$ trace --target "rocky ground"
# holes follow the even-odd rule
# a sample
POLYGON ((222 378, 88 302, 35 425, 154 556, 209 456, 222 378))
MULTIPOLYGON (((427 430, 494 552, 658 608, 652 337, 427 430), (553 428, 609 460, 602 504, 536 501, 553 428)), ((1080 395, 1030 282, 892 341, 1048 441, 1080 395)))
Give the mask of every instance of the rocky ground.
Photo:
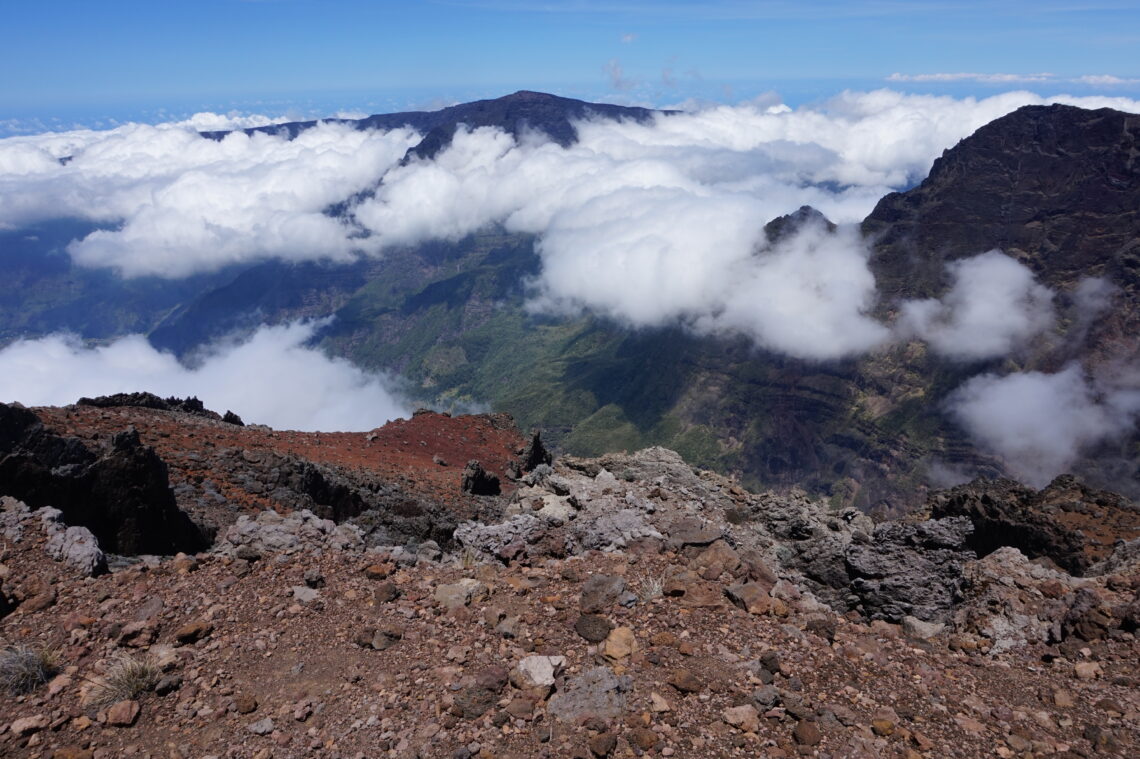
POLYGON ((493 440, 499 421, 424 415, 366 435, 336 437, 190 424, 166 410, 173 429, 144 428, 142 410, 76 408, 38 411, 48 428, 82 436, 91 447, 129 422, 170 463, 171 483, 238 482, 242 467, 192 469, 177 463, 218 448, 233 449, 258 472, 267 455, 303 457, 338 474, 400 465, 412 481, 418 467, 440 480, 439 514, 451 509, 457 526, 444 540, 418 539, 384 545, 366 516, 334 521, 272 500, 239 501, 207 550, 173 556, 103 556, 91 531, 61 523, 62 514, 5 498, 0 513, 0 640, 23 651, 55 651, 56 667, 43 684, 13 696, 0 720, 0 755, 24 757, 564 757, 648 756, 1013 757, 1137 756, 1140 750, 1140 541, 1127 537, 1140 526, 1134 506, 1063 479, 1039 495, 1004 483, 975 483, 935 497, 929 514, 879 525, 852 509, 837 511, 800 495, 751 494, 726 478, 692 468, 662 448, 592 460, 518 457, 523 438, 493 440), (462 466, 479 448, 509 493, 487 497, 462 494, 462 466), (1080 514, 1111 518, 1121 532, 1088 538, 1070 522, 1080 514), (122 687, 126 660, 147 664, 137 693, 122 687))

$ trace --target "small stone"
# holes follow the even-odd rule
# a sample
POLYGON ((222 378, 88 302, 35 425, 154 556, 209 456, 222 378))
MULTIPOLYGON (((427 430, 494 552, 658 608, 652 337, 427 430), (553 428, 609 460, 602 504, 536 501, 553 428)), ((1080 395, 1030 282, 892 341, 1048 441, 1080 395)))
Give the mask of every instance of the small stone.
POLYGON ((140 705, 135 700, 125 700, 117 703, 110 707, 107 712, 107 723, 114 726, 127 727, 132 726, 136 721, 141 711, 140 705))
POLYGON ((588 744, 591 752, 597 757, 606 757, 610 755, 616 747, 617 739, 615 734, 610 732, 603 732, 593 737, 588 744))
POLYGON ((175 631, 174 637, 178 645, 187 645, 192 644, 208 636, 212 631, 212 625, 206 621, 200 620, 196 620, 183 625, 175 631))
POLYGON ((609 661, 618 661, 626 658, 633 654, 637 649, 636 639, 632 630, 627 627, 619 627, 612 630, 603 645, 602 653, 609 661))
POLYGON ((76 746, 62 747, 53 752, 52 759, 93 759, 93 754, 92 750, 76 746))
POLYGON ((394 564, 386 562, 384 563, 373 564, 364 568, 363 572, 366 577, 371 580, 384 580, 388 578, 395 569, 394 564))
POLYGON ((234 698, 234 707, 239 714, 250 714, 258 708, 258 701, 252 695, 246 694, 240 694, 234 698))
POLYGON ((274 728, 274 724, 271 718, 267 717, 252 723, 247 726, 248 731, 256 735, 266 735, 272 732, 274 728))
POLYGON ((188 574, 199 570, 199 562, 193 557, 188 556, 182 553, 178 553, 171 561, 170 566, 177 574, 188 574))
POLYGON ((374 631, 370 644, 373 649, 378 650, 385 650, 397 644, 404 637, 404 629, 398 626, 390 623, 385 623, 374 631))
POLYGON ((9 727, 11 732, 17 735, 26 735, 38 732, 47 728, 50 722, 46 715, 41 714, 15 720, 9 727))
POLYGON ((1101 672, 1101 668, 1099 664, 1095 662, 1078 662, 1074 667, 1074 673, 1077 678, 1084 681, 1088 681, 1096 679, 1101 672))
POLYGON ((603 616, 595 614, 582 614, 575 623, 575 631, 583 638, 592 643, 598 643, 606 639, 614 626, 603 616))
POLYGON ((617 603, 625 588, 625 582, 622 577, 602 574, 595 574, 590 577, 583 586, 580 599, 580 606, 582 614, 593 614, 605 611, 617 603))
POLYGON ((769 684, 760 687, 753 691, 752 700, 760 707, 766 709, 776 706, 780 700, 780 694, 778 688, 769 684))
POLYGON ((945 624, 928 622, 919 619, 909 615, 902 618, 902 628, 905 634, 913 638, 921 640, 929 640, 934 638, 940 634, 945 628, 945 624))
POLYGON ((158 696, 165 696, 179 689, 182 684, 182 679, 180 675, 174 674, 168 674, 161 677, 155 686, 154 691, 158 696))
POLYGON ((549 656, 534 655, 525 657, 520 661, 512 675, 511 680, 519 688, 523 690, 553 686, 558 673, 565 664, 565 658, 561 656, 549 656))
POLYGON ((806 746, 814 746, 819 744, 822 740, 822 734, 818 726, 814 721, 805 720, 797 723, 793 731, 793 737, 798 744, 806 746))
POLYGON ((505 711, 513 717, 519 719, 530 719, 533 714, 534 704, 529 698, 516 697, 505 707, 505 711))
POLYGON ((725 592, 733 604, 753 615, 760 615, 767 614, 771 608, 772 599, 767 589, 758 583, 748 582, 728 587, 725 592))
POLYGON ((313 602, 320 598, 320 592, 316 589, 303 585, 298 585, 291 588, 292 595, 295 601, 305 604, 313 602))
POLYGON ((756 708, 750 704, 726 708, 722 714, 724 720, 727 724, 740 729, 746 732, 756 732, 759 728, 759 714, 756 708))
POLYGON ((57 592, 53 589, 49 589, 25 600, 18 608, 21 613, 32 613, 46 609, 54 605, 57 599, 57 592))
POLYGON ((1053 701, 1055 706, 1062 708, 1070 708, 1075 706, 1075 700, 1072 693, 1066 690, 1057 689, 1053 691, 1053 701))
POLYGON ((884 737, 892 735, 895 731, 895 725, 892 720, 884 718, 877 718, 872 720, 871 725, 873 731, 876 735, 884 737))
POLYGON ((458 583, 438 585, 434 593, 434 600, 450 612, 468 605, 476 598, 480 598, 486 595, 486 587, 478 581, 471 578, 463 578, 458 583))
POLYGON ((1125 714, 1125 709, 1120 703, 1113 699, 1109 698, 1101 698, 1095 703, 1096 708, 1109 714, 1110 716, 1121 717, 1125 714))
POLYGON ((396 583, 390 582, 383 582, 376 586, 374 593, 374 600, 378 603, 389 603, 399 598, 401 593, 396 583))
POLYGON ((702 689, 702 685, 699 679, 690 671, 684 668, 680 668, 675 670, 669 679, 668 683, 682 693, 694 693, 698 692, 702 689))
POLYGON ((306 570, 303 576, 303 580, 306 586, 311 589, 318 589, 324 587, 326 583, 324 575, 317 568, 311 568, 306 570))
POLYGON ((658 744, 659 740, 658 736, 653 730, 643 727, 635 728, 628 732, 626 736, 632 745, 644 751, 650 751, 658 744))
POLYGON ((656 713, 665 713, 671 711, 671 707, 667 700, 657 692, 651 692, 650 697, 650 710, 656 713))

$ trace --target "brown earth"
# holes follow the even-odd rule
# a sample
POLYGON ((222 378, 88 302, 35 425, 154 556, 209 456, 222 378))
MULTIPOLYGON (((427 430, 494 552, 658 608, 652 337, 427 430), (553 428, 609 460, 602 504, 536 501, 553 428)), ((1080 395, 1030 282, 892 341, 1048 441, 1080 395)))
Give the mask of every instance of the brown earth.
MULTIPOLYGON (((109 439, 115 433, 134 426, 143 444, 152 446, 169 467, 171 487, 213 481, 226 504, 209 522, 222 525, 235 521, 237 514, 282 507, 266 495, 253 493, 232 478, 234 472, 211 466, 211 453, 226 449, 240 452, 248 460, 263 452, 285 454, 334 468, 352 479, 366 478, 392 483, 409 494, 448 506, 461 518, 471 517, 478 503, 461 492, 462 471, 469 460, 477 460, 489 471, 498 476, 506 494, 513 488, 506 469, 527 442, 508 415, 449 415, 421 411, 409 419, 398 419, 369 432, 306 432, 272 429, 258 425, 244 427, 185 413, 135 407, 100 408, 92 406, 40 407, 33 410, 53 433, 94 441, 109 439)), ((197 507, 180 501, 180 506, 198 519, 203 516, 197 507)))
POLYGON ((425 564, 364 573, 365 555, 337 551, 246 561, 215 554, 155 561, 86 580, 46 556, 30 515, 22 539, 7 544, 0 559, 8 584, 50 584, 57 597, 44 608, 22 608, 0 621, 5 642, 58 649, 62 674, 49 685, 12 699, 0 720, 0 755, 8 757, 261 757, 533 757, 666 756, 689 757, 1130 757, 1140 750, 1140 646, 1132 635, 1058 647, 1035 645, 988 657, 966 638, 925 640, 889 623, 865 624, 788 599, 749 614, 717 592, 702 598, 662 595, 654 581, 689 566, 684 554, 672 551, 599 553, 527 566, 425 564), (597 668, 622 682, 621 707, 613 713, 560 720, 548 689, 505 684, 505 674, 530 655, 565 656, 565 672, 556 678, 555 694, 572 691, 576 679, 597 668), (85 703, 107 666, 123 655, 166 662, 164 673, 180 683, 164 695, 143 693, 136 722, 131 707, 85 703), (601 616, 617 630, 603 644, 591 644, 574 631, 587 579, 602 574, 621 579, 636 597, 630 607, 604 602, 601 616), (437 594, 465 578, 478 586, 469 602, 446 607, 437 594), (390 631, 382 651, 367 645, 374 629, 390 631), (320 585, 310 599, 296 594, 306 583, 320 585), (387 582, 399 595, 390 601, 378 591, 387 582))

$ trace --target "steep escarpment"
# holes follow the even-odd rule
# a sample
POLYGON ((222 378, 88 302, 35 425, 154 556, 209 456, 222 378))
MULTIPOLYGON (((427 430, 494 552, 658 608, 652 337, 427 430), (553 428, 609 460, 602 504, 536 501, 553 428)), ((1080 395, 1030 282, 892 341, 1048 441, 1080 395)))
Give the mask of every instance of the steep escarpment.
POLYGON ((935 297, 946 285, 945 263, 997 247, 1030 267, 1044 283, 1066 290, 1083 276, 1106 276, 1125 292, 1124 303, 1134 308, 1140 276, 1140 211, 1136 201, 1140 188, 1140 116, 1109 109, 1089 110, 1063 105, 1026 106, 983 127, 936 160, 927 179, 914 189, 885 196, 862 226, 877 241, 872 264, 881 288, 889 297, 935 297))
POLYGON ((51 506, 60 510, 68 523, 89 528, 107 550, 125 553, 168 553, 201 550, 209 541, 183 511, 179 510, 169 486, 167 466, 152 448, 143 444, 136 431, 127 427, 90 444, 73 436, 61 436, 46 428, 33 412, 21 407, 0 404, 0 477, 5 493, 36 506, 51 506))
MULTIPOLYGON (((944 412, 947 395, 974 373, 1022 371, 1055 372, 1068 365, 1079 365, 1090 375, 1108 378, 1107 383, 1135 384, 1126 377, 1140 355, 1140 197, 1140 116, 1107 109, 1093 111, 1062 105, 1024 107, 985 126, 944 153, 921 186, 884 197, 862 226, 874 245, 870 263, 883 296, 880 313, 890 317, 904 299, 939 297, 952 285, 949 264, 996 248, 1028 268, 1038 282, 1050 289, 1057 318, 1052 331, 1006 358, 962 363, 938 358, 923 344, 911 343, 861 363, 858 383, 864 388, 860 414, 884 432, 894 430, 914 442, 919 453, 970 474, 1001 472, 1001 461, 987 457, 944 412)), ((1136 495, 1136 463, 1140 450, 1140 436, 1134 427, 1124 435, 1087 448, 1072 467, 1091 483, 1136 495)))

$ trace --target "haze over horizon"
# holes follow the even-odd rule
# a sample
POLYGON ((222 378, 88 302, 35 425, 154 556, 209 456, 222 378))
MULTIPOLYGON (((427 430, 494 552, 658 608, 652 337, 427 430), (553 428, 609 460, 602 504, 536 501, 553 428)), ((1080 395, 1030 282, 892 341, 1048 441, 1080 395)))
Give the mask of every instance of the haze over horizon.
POLYGON ((808 5, 783 2, 597 2, 525 3, 508 0, 443 0, 414 4, 372 3, 359 0, 206 0, 197 4, 49 1, 8 4, 0 62, 7 74, 0 88, 0 136, 87 127, 106 128, 128 121, 154 123, 182 119, 201 111, 301 118, 428 109, 530 89, 588 100, 665 107, 705 102, 736 103, 774 92, 791 107, 823 100, 844 90, 868 91, 887 86, 900 92, 985 97, 1015 88, 1042 94, 1140 96, 1136 28, 1140 28, 1140 10, 1132 3, 1008 3, 819 2, 808 5))

